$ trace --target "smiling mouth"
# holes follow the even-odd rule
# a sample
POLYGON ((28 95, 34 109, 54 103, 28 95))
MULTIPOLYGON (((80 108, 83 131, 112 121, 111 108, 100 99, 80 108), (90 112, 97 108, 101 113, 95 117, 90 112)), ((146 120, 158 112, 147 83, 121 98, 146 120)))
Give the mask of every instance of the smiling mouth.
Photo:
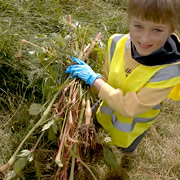
POLYGON ((144 45, 139 42, 138 43, 140 47, 140 48, 144 49, 148 49, 152 47, 152 45, 144 45))

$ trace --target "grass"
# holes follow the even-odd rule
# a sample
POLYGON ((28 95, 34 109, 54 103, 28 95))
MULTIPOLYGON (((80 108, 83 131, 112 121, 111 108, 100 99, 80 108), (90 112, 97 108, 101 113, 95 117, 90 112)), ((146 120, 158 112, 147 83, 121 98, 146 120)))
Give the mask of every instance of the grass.
POLYGON ((139 150, 139 156, 137 159, 137 167, 131 173, 132 179, 143 179, 143 180, 147 179, 167 180, 171 180, 169 179, 175 180, 180 178, 180 155, 179 132, 179 120, 180 114, 178 110, 180 103, 178 102, 175 103, 170 100, 166 100, 163 109, 161 113, 158 117, 154 125, 150 129, 150 130, 140 145, 139 150))
MULTIPOLYGON (((30 89, 26 89, 29 84, 27 74, 28 68, 19 64, 15 56, 18 52, 19 40, 24 39, 31 41, 35 35, 48 35, 51 33, 63 33, 63 19, 69 14, 73 16, 73 21, 77 21, 84 25, 88 28, 90 36, 94 37, 100 30, 102 33, 102 40, 105 44, 109 36, 115 33, 128 33, 127 16, 125 9, 126 1, 106 0, 89 0, 85 1, 79 0, 60 0, 47 0, 43 1, 39 0, 24 1, 12 0, 0 1, 0 20, 1 24, 0 31, 0 79, 0 122, 1 126, 0 131, 0 165, 6 163, 22 139, 27 133, 31 126, 39 118, 29 115, 28 110, 31 102, 38 102, 42 99, 41 90, 34 86, 30 89)), ((138 156, 133 170, 128 173, 131 180, 176 180, 180 179, 180 134, 179 130, 180 124, 179 120, 180 116, 179 110, 180 106, 180 102, 174 102, 170 100, 166 100, 163 107, 162 112, 141 143, 138 150, 138 156)), ((38 152, 41 169, 43 173, 42 179, 49 179, 55 172, 56 167, 53 160, 57 149, 57 142, 48 140, 46 135, 41 141, 39 145, 38 152)), ((108 168, 101 159, 98 163, 93 163, 92 169, 96 169, 99 173, 99 179, 106 179, 109 172, 108 168)), ((40 129, 37 129, 25 144, 23 149, 31 149, 40 134, 40 129)), ((35 172, 31 170, 31 163, 26 173, 26 179, 33 179, 35 172)), ((119 162, 122 155, 114 146, 113 148, 119 162)), ((99 135, 104 137, 104 131, 99 135)))

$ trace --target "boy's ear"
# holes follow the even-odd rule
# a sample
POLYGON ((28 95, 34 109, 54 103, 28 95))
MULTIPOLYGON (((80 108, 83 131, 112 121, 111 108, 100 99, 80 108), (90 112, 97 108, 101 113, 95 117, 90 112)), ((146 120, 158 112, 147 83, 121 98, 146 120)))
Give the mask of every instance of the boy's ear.
POLYGON ((175 28, 173 28, 171 32, 172 35, 175 31, 175 28))
POLYGON ((173 30, 168 34, 171 35, 176 31, 173 30))
POLYGON ((175 29, 173 29, 169 32, 169 36, 175 33, 175 29))
POLYGON ((171 34, 175 32, 175 27, 171 25, 171 34))

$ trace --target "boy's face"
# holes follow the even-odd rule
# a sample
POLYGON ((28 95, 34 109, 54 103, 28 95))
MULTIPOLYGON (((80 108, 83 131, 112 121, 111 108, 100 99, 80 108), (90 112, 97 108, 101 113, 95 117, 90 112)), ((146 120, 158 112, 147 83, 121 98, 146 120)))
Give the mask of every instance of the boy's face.
POLYGON ((130 36, 133 43, 134 44, 139 55, 146 56, 157 50, 162 47, 165 43, 168 37, 172 32, 172 29, 170 25, 168 24, 159 24, 152 21, 141 20, 141 19, 135 17, 131 17, 130 22, 130 36))

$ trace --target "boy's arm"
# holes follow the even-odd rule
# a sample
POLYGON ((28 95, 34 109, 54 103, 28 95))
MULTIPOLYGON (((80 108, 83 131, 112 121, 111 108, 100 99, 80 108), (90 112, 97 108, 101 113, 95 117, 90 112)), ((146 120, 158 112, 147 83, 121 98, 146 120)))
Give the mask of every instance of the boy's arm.
MULTIPOLYGON (((109 66, 108 55, 106 52, 105 61, 105 62, 103 66, 103 72, 101 78, 104 82, 107 82, 108 78, 109 70, 109 66)), ((91 91, 97 94, 98 94, 99 91, 96 87, 92 86, 90 88, 91 91)))
POLYGON ((103 71, 102 78, 106 83, 108 79, 109 69, 109 64, 108 57, 108 53, 106 53, 105 60, 105 62, 103 66, 103 71))
POLYGON ((101 79, 97 79, 96 81, 95 79, 94 85, 97 89, 99 92, 98 96, 106 102, 113 110, 118 112, 120 114, 127 117, 132 117, 140 114, 154 107, 163 101, 168 95, 172 89, 173 88, 142 88, 138 93, 132 92, 128 92, 124 97, 122 92, 120 89, 116 89, 112 87, 101 79))

